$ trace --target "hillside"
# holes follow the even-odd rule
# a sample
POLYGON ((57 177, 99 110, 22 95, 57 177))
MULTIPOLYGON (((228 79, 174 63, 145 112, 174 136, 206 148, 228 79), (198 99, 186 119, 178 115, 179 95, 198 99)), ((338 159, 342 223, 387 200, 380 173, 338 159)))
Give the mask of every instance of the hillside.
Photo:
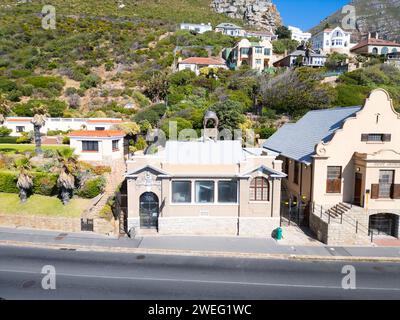
MULTIPOLYGON (((54 116, 75 116, 92 112, 100 116, 107 112, 110 116, 110 109, 118 111, 126 104, 141 107, 148 105, 149 101, 142 93, 145 83, 156 73, 170 68, 174 59, 173 51, 176 45, 214 45, 216 54, 226 45, 231 45, 233 39, 219 34, 197 38, 189 34, 181 33, 174 34, 180 22, 210 22, 215 25, 223 21, 241 22, 210 11, 209 0, 146 0, 132 1, 124 0, 124 7, 120 8, 121 1, 105 0, 98 6, 98 1, 90 0, 55 0, 51 2, 56 7, 57 23, 55 30, 44 30, 41 26, 41 17, 42 1, 34 1, 17 5, 15 1, 5 0, 0 5, 0 91, 12 102, 17 104, 14 109, 24 116, 39 101, 50 101, 54 116)), ((198 50, 197 55, 208 54, 198 50)))
MULTIPOLYGON (((400 42, 400 0, 353 0, 348 3, 356 7, 356 25, 357 29, 354 33, 354 40, 359 40, 361 35, 371 32, 379 32, 380 36, 387 39, 400 42)), ((322 20, 320 24, 311 30, 312 33, 322 30, 327 23, 331 26, 341 25, 344 14, 342 14, 340 9, 335 13, 323 20, 322 20)))

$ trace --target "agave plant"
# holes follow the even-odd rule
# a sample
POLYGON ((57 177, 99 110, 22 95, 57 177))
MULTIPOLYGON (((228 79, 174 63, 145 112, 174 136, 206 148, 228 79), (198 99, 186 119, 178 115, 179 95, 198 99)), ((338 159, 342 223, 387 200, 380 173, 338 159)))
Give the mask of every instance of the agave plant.
POLYGON ((40 104, 40 105, 34 108, 33 110, 34 116, 31 122, 33 122, 32 123, 34 127, 34 139, 36 147, 35 146, 35 151, 37 155, 38 155, 42 154, 40 129, 44 126, 48 116, 47 108, 44 105, 40 104))
POLYGON ((19 190, 19 196, 21 203, 25 203, 27 201, 28 195, 33 186, 33 182, 32 178, 29 174, 29 171, 31 168, 30 164, 29 159, 25 157, 25 158, 18 159, 15 164, 18 169, 19 169, 19 173, 17 182, 17 186, 19 190))
POLYGON ((72 149, 67 148, 67 149, 58 150, 58 160, 61 165, 61 171, 57 183, 60 190, 61 199, 64 205, 68 204, 70 200, 72 194, 75 187, 75 179, 74 172, 77 172, 78 166, 77 157, 73 153, 72 149))

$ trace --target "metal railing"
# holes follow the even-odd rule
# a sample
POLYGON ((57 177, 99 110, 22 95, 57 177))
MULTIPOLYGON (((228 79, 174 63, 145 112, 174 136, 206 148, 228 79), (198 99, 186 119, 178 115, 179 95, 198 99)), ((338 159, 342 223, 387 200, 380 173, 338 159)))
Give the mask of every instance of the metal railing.
POLYGON ((313 202, 311 212, 322 220, 330 224, 334 223, 338 223, 342 225, 346 225, 351 228, 354 228, 356 235, 360 232, 364 233, 367 235, 373 234, 368 227, 362 224, 358 220, 342 213, 343 209, 339 210, 339 205, 336 205, 326 210, 322 205, 319 205, 313 202), (335 215, 331 214, 335 211, 335 215), (337 218, 340 217, 340 219, 337 218))

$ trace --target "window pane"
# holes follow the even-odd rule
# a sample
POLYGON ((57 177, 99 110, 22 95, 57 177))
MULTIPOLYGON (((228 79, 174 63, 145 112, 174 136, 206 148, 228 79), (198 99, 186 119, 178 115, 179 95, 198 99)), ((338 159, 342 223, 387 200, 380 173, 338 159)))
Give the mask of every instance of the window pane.
POLYGON ((338 179, 342 178, 341 177, 341 167, 339 166, 329 166, 328 169, 328 174, 327 172, 328 178, 329 180, 338 179))
POLYGON ((212 181, 196 181, 196 186, 195 190, 196 194, 196 202, 199 203, 210 203, 214 202, 214 182, 212 181))
POLYGON ((98 141, 82 141, 82 150, 85 151, 98 151, 98 141))
POLYGON ((219 181, 218 184, 218 202, 229 203, 236 203, 237 201, 237 181, 219 181))
POLYGON ((172 184, 172 202, 175 203, 190 203, 191 201, 191 182, 189 181, 173 181, 172 184))

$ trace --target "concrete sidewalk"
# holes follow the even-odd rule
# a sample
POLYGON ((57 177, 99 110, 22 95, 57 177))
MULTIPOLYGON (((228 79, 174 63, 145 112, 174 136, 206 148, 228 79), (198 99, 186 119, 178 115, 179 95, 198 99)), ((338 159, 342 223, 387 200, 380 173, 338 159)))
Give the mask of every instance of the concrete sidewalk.
POLYGON ((328 259, 335 258, 373 258, 378 257, 400 259, 400 247, 334 247, 322 245, 301 246, 289 245, 283 245, 272 239, 235 237, 176 236, 144 236, 133 239, 110 237, 89 233, 63 233, 51 231, 43 231, 27 229, 0 228, 0 244, 6 244, 30 246, 28 245, 62 248, 76 248, 87 250, 95 249, 108 251, 108 249, 112 251, 121 250, 125 252, 140 252, 157 253, 170 252, 201 255, 202 254, 219 254, 233 257, 237 254, 260 256, 267 255, 283 257, 304 256, 324 258, 328 259))

